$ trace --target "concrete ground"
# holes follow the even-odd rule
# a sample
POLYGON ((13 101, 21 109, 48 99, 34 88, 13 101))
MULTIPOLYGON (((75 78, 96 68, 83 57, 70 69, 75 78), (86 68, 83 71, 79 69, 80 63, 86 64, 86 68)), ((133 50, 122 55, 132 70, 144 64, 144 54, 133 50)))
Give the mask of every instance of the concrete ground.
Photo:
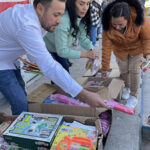
POLYGON ((150 83, 150 70, 147 71, 147 72, 143 74, 143 81, 142 96, 143 101, 142 101, 141 105, 142 105, 141 109, 142 121, 141 119, 142 129, 142 150, 150 150, 150 126, 148 125, 147 124, 147 119, 149 115, 150 117, 150 88, 149 90, 150 86, 149 87, 150 83))
MULTIPOLYGON (((140 150, 138 149, 146 150, 150 150, 150 144, 149 140, 145 139, 141 143, 141 128, 144 123, 141 121, 145 120, 146 123, 146 118, 149 113, 150 115, 150 110, 149 108, 150 102, 148 101, 150 95, 149 88, 150 77, 148 72, 144 77, 143 82, 142 89, 138 99, 140 100, 136 109, 136 114, 133 116, 117 111, 113 110, 113 117, 112 124, 107 140, 104 150, 140 150), (148 102, 144 104, 142 103, 141 100, 141 96, 144 101, 148 100, 146 101, 148 102), (143 109, 143 104, 144 106, 145 111, 141 112, 143 109), (146 116, 142 115, 146 113, 146 116)), ((85 66, 87 59, 71 59, 70 61, 74 63, 70 69, 71 76, 76 79, 77 78, 82 76, 85 72, 85 66)), ((30 82, 27 86, 27 93, 31 92, 41 84, 46 82, 50 83, 50 80, 42 76, 39 76, 39 77, 30 82)), ((0 111, 4 112, 8 114, 11 114, 10 107, 9 103, 5 100, 1 100, 0 105, 0 111)), ((111 62, 115 64, 115 60, 113 56, 111 62)), ((77 49, 81 49, 78 45, 77 49)), ((121 103, 125 103, 125 101, 121 101, 121 103)), ((101 45, 99 42, 100 46, 101 48, 101 45)))

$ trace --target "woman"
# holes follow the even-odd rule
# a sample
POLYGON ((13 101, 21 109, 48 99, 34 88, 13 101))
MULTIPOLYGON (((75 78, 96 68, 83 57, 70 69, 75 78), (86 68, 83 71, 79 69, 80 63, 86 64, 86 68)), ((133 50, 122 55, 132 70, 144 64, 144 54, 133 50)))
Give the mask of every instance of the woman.
POLYGON ((92 50, 93 48, 92 42, 89 40, 90 24, 90 12, 89 8, 90 0, 67 0, 66 5, 66 10, 62 18, 61 24, 57 27, 53 33, 47 33, 47 34, 44 38, 47 48, 52 54, 57 61, 62 64, 62 65, 69 73, 69 66, 67 60, 67 59, 71 58, 75 59, 76 58, 87 58, 94 59, 99 56, 98 50, 92 50), (72 44, 78 39, 81 46, 88 51, 84 52, 78 51, 71 48, 72 44))
POLYGON ((103 71, 102 76, 106 75, 106 73, 110 68, 110 60, 112 49, 114 53, 118 64, 121 76, 125 83, 125 89, 124 87, 122 98, 127 100, 126 106, 130 108, 134 108, 138 102, 137 97, 139 92, 140 82, 140 65, 144 54, 145 59, 150 61, 150 25, 147 18, 143 16, 143 10, 138 0, 115 0, 115 1, 107 5, 105 9, 104 10, 102 20, 103 29, 102 40, 102 69, 103 71))

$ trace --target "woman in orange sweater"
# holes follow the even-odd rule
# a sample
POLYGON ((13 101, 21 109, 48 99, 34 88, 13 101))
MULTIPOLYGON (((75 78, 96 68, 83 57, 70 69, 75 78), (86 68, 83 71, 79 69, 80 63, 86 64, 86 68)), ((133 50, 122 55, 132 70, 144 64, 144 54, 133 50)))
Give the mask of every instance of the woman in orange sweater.
POLYGON ((110 61, 112 50, 116 58, 116 60, 118 64, 121 78, 124 80, 125 84, 125 89, 124 87, 122 98, 127 100, 126 106, 130 108, 135 108, 136 105, 138 101, 137 98, 139 92, 140 82, 140 67, 143 56, 148 60, 150 60, 150 24, 144 14, 142 7, 138 0, 116 0, 111 3, 107 5, 103 12, 102 19, 103 30, 102 39, 102 68, 103 72, 102 75, 106 74, 106 73, 110 68, 110 61))

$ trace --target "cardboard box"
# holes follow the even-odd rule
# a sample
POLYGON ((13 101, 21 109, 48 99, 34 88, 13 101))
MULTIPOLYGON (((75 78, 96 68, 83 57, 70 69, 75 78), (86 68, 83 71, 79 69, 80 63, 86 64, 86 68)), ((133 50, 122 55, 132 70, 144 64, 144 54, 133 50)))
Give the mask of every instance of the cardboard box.
POLYGON ((87 79, 86 77, 86 81, 85 79, 83 83, 82 81, 82 86, 86 89, 93 92, 96 92, 100 90, 105 87, 108 87, 112 79, 110 78, 103 79, 103 78, 88 77, 87 79))
POLYGON ((103 146, 102 141, 103 137, 102 132, 100 120, 98 118, 99 113, 96 109, 89 107, 77 106, 60 104, 48 104, 42 103, 44 104, 34 103, 30 103, 28 106, 29 111, 32 112, 44 113, 55 114, 57 115, 60 114, 64 116, 64 120, 67 122, 73 122, 74 120, 87 125, 92 125, 96 126, 97 129, 99 134, 98 146, 98 150, 103 150, 103 146))
POLYGON ((44 114, 34 113, 26 112, 22 112, 10 126, 3 134, 5 140, 10 144, 14 143, 18 146, 24 148, 35 149, 39 149, 45 148, 49 149, 52 144, 55 137, 55 135, 63 121, 63 116, 58 115, 44 114))
MULTIPOLYGON (((111 71, 109 77, 109 78, 113 78, 120 77, 120 72, 119 71, 118 64, 116 63, 114 63, 110 65, 111 69, 111 71)), ((90 70, 86 70, 88 71, 82 76, 85 77, 92 77, 91 72, 90 70)))
POLYGON ((124 81, 118 78, 110 78, 104 79, 100 78, 86 77, 87 78, 84 77, 80 78, 79 77, 78 81, 84 88, 90 91, 92 91, 98 93, 103 99, 108 100, 116 99, 119 100, 121 99, 122 92, 124 85, 124 81), (101 86, 87 86, 87 83, 90 81, 95 81, 99 82, 104 81, 102 85, 101 83, 101 86))
MULTIPOLYGON (((122 91, 124 83, 122 80, 118 79, 112 79, 108 81, 106 85, 108 85, 107 86, 95 88, 91 88, 87 89, 98 93, 103 99, 108 100, 115 99, 119 100, 121 99, 122 91)), ((34 91, 32 92, 28 95, 28 102, 40 103, 44 103, 43 102, 50 94, 59 92, 60 94, 61 92, 60 90, 58 91, 56 86, 54 86, 50 84, 44 84, 40 86, 34 91)), ((87 78, 83 77, 78 79, 78 82, 80 82, 80 84, 84 84, 90 78, 86 77, 87 78)), ((106 109, 100 107, 96 109, 100 112, 99 113, 106 111, 106 109)), ((66 110, 70 109, 72 107, 68 106, 67 106, 68 108, 66 110)), ((47 105, 48 107, 52 107, 48 104, 47 105)), ((83 101, 85 100, 80 100, 83 101)), ((52 109, 54 108, 49 108, 52 109)), ((68 110, 67 113, 69 112, 68 110)), ((44 107, 46 107, 45 105, 44 107)), ((39 109, 41 109, 40 107, 39 109)))

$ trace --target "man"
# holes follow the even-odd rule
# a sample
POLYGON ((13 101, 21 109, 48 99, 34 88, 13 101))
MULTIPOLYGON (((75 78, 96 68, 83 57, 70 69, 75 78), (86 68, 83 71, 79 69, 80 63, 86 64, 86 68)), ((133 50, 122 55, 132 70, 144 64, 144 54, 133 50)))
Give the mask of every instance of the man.
POLYGON ((20 74, 20 71, 16 69, 14 63, 17 58, 22 54, 27 53, 33 57, 36 63, 45 76, 49 78, 53 81, 66 92, 73 96, 73 97, 78 96, 84 98, 91 106, 98 107, 100 106, 108 108, 101 98, 96 94, 88 91, 82 88, 79 84, 75 82, 67 72, 63 69, 61 65, 54 61, 52 57, 47 50, 44 42, 43 37, 45 33, 45 30, 50 32, 54 31, 57 25, 61 23, 61 16, 63 15, 65 8, 65 0, 34 0, 34 7, 32 4, 22 5, 17 5, 12 8, 10 8, 0 14, 0 90, 9 101, 11 105, 12 112, 14 115, 19 114, 23 111, 27 111, 27 102, 24 83, 20 74))

